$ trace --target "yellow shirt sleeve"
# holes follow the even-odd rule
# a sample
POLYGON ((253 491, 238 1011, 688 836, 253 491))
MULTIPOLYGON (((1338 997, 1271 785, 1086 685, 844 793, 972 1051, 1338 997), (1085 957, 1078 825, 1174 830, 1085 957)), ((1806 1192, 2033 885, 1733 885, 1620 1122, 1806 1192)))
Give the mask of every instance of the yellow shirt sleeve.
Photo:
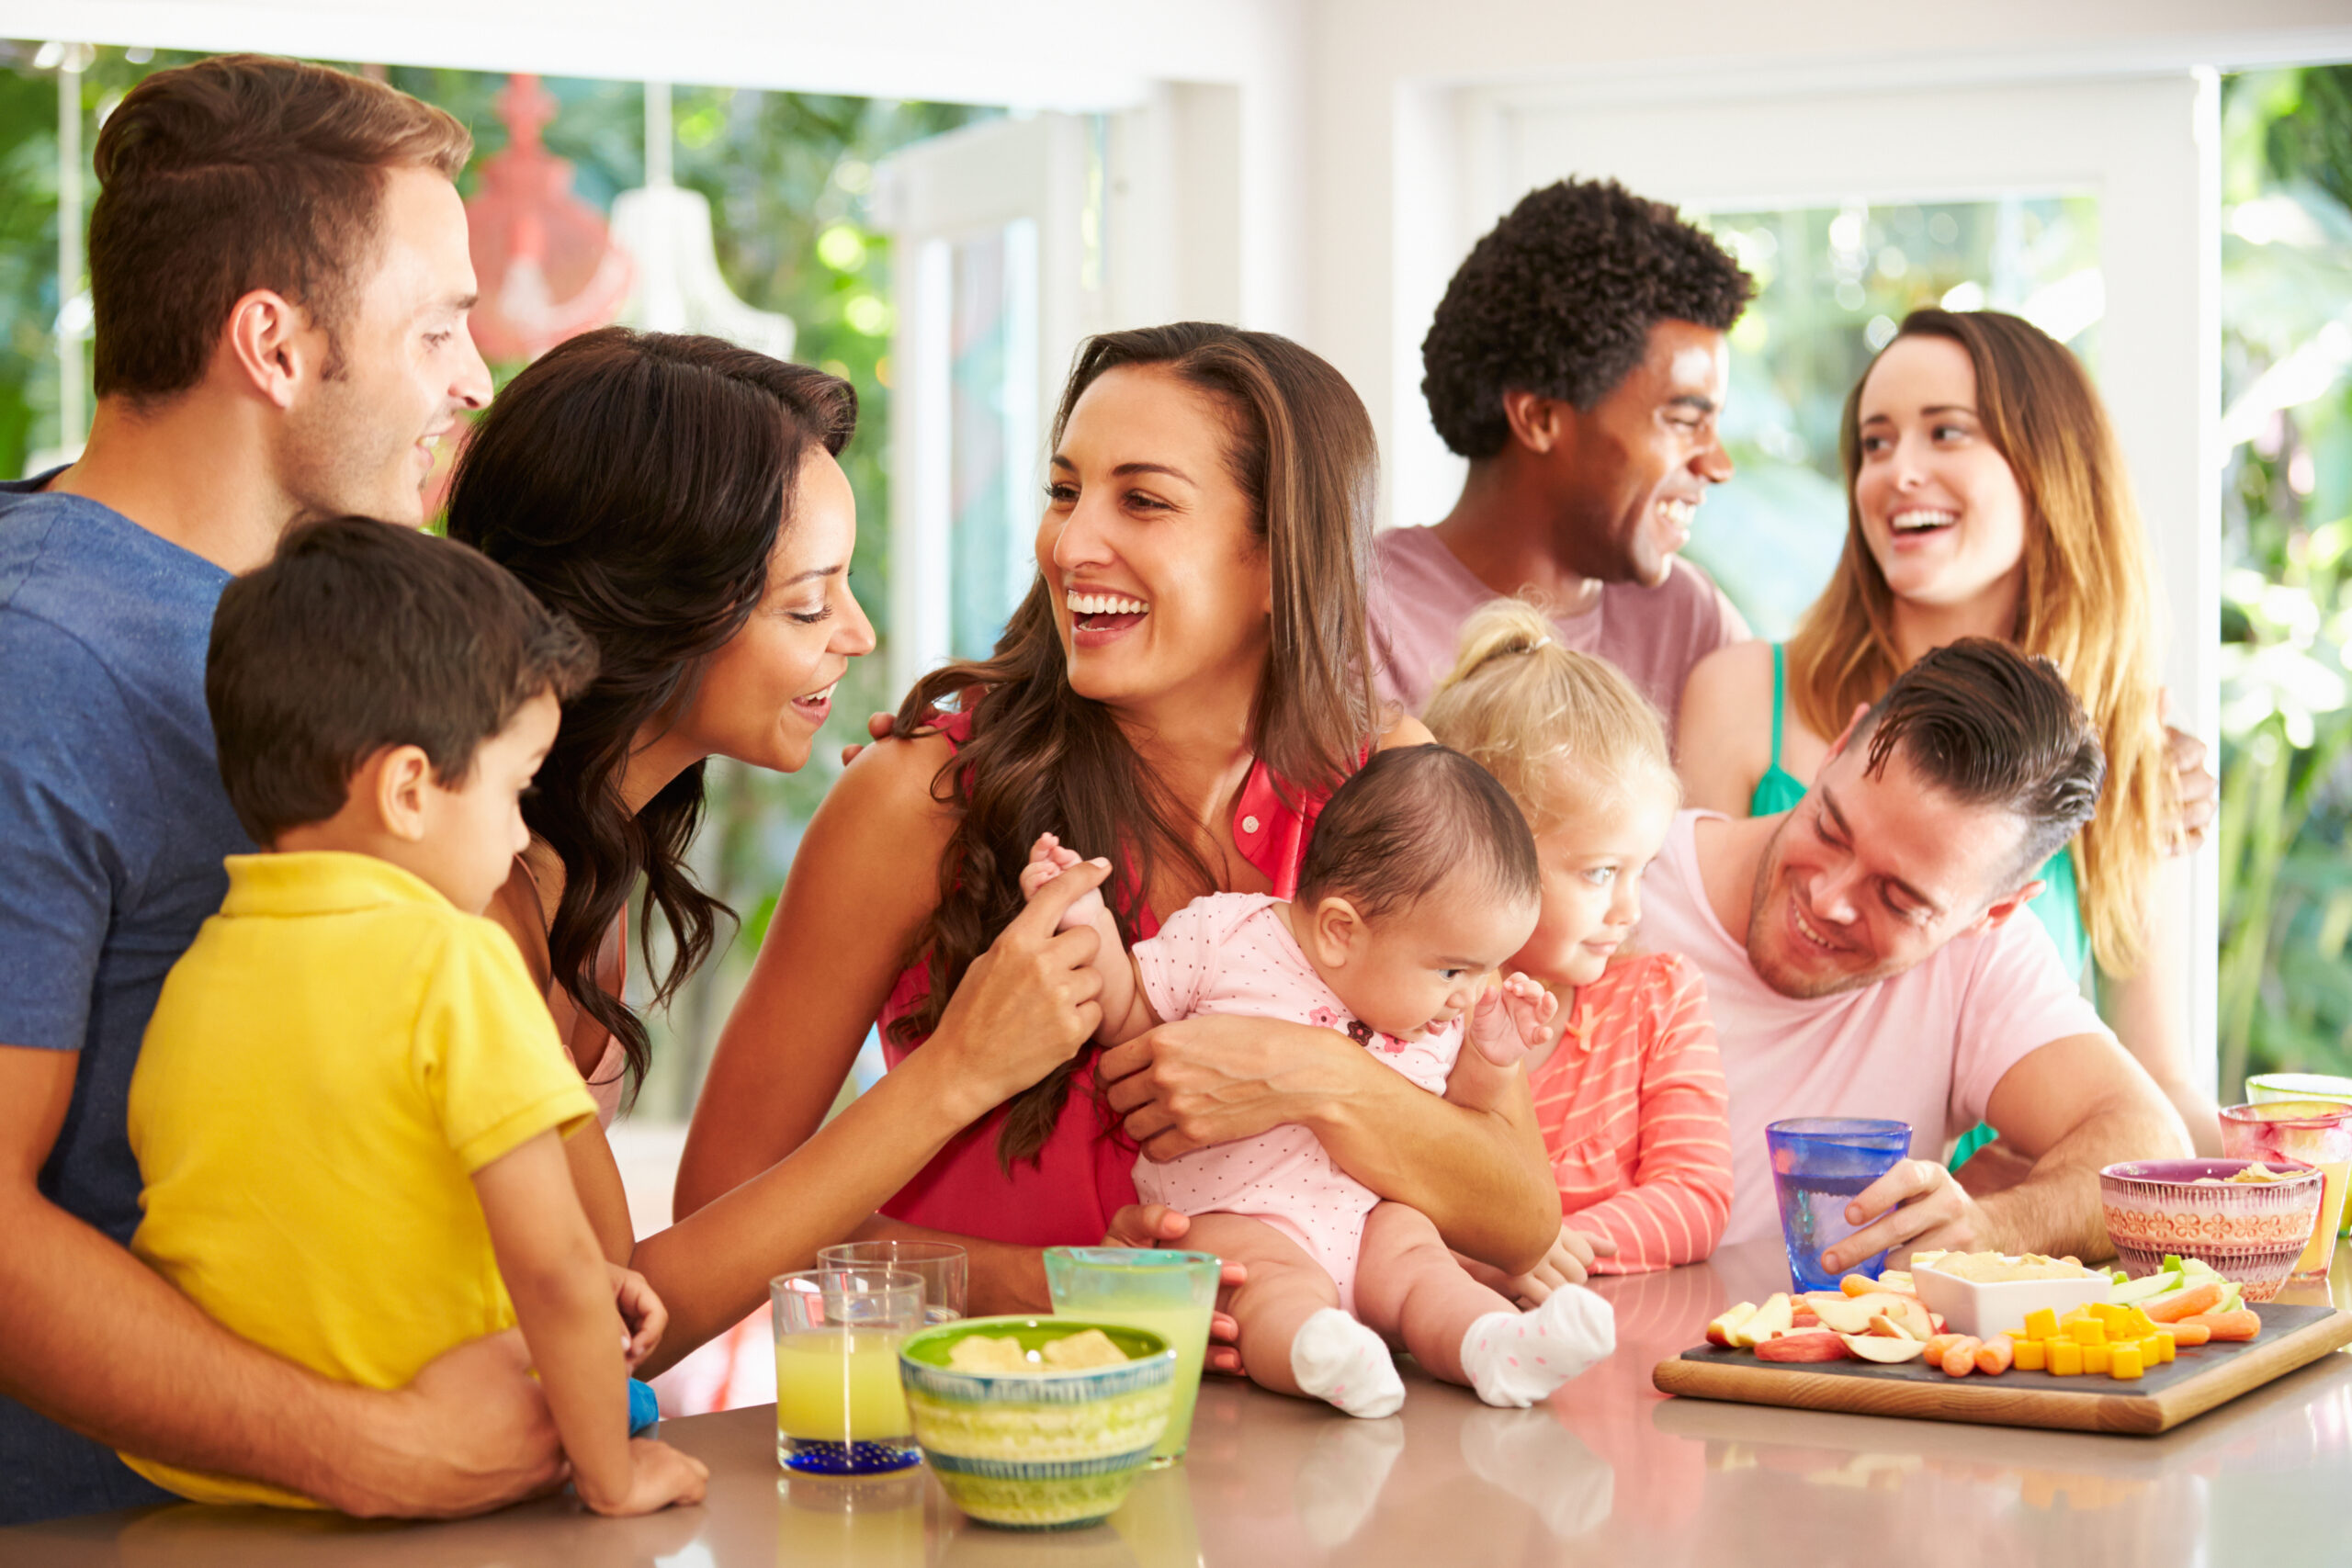
POLYGON ((571 1128, 595 1114, 595 1106, 576 1067, 566 1057, 551 1017, 508 933, 487 919, 469 919, 454 929, 422 1001, 414 1032, 413 1064, 421 1087, 438 1114, 450 1147, 469 1176, 544 1131, 571 1128))

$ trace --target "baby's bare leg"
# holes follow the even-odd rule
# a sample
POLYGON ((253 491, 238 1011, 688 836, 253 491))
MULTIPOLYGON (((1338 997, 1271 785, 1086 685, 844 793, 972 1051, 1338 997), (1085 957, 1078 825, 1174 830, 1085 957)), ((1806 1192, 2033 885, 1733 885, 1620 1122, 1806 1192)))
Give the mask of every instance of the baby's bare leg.
POLYGON ((1337 1285, 1311 1256, 1283 1233, 1260 1220, 1227 1213, 1193 1215, 1184 1246, 1247 1265, 1248 1281, 1235 1292, 1228 1307, 1239 1328, 1238 1345, 1245 1371, 1252 1381, 1274 1392, 1295 1396, 1303 1393, 1293 1370, 1289 1350, 1300 1326, 1317 1311, 1338 1307, 1337 1285))
POLYGON ((1358 1308, 1369 1326, 1401 1337, 1419 1361, 1437 1377, 1470 1385, 1487 1404, 1522 1407, 1544 1397, 1614 1349, 1613 1314, 1605 1300, 1577 1286, 1564 1286, 1532 1312, 1521 1314, 1499 1294, 1471 1279, 1446 1250, 1431 1221, 1406 1205, 1384 1201, 1368 1217, 1355 1287, 1358 1308))
POLYGON ((1355 1292, 1358 1313, 1367 1325, 1385 1336, 1399 1339, 1426 1371, 1451 1382, 1467 1383, 1461 1361, 1461 1345, 1473 1322, 1491 1313, 1516 1311, 1510 1301, 1472 1279, 1453 1258, 1432 1223, 1417 1210, 1402 1203, 1382 1202, 1369 1215, 1359 1261, 1355 1292))

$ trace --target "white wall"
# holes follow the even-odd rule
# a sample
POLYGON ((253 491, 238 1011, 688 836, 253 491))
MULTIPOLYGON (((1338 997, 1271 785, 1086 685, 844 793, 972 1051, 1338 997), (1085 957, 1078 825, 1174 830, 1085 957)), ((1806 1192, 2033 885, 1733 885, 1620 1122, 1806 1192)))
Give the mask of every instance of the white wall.
POLYGON ((210 51, 249 50, 324 59, 834 93, 1095 113, 1166 101, 1169 84, 1232 89, 1240 142, 1238 314, 1250 324, 1295 333, 1304 327, 1304 0, 0 0, 0 36, 210 51))

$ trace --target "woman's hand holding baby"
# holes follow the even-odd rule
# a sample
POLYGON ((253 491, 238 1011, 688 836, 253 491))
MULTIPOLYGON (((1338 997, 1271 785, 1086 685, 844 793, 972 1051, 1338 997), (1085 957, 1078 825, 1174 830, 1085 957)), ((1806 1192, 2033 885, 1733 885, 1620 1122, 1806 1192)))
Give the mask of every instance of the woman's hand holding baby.
POLYGON ((1070 868, 1036 894, 965 974, 931 1040, 921 1054, 943 1064, 942 1081, 969 1110, 973 1122, 1067 1061, 1092 1038, 1102 1022, 1102 979, 1095 963, 1100 943, 1091 930, 1062 930, 1064 913, 1100 885, 1109 873, 1104 862, 1084 862, 1070 868))
MULTIPOLYGON (((1063 846, 1054 833, 1042 834, 1033 846, 1030 860, 1018 879, 1024 899, 1034 898, 1043 887, 1067 871, 1084 863, 1108 869, 1108 861, 1084 862, 1072 851, 1063 846)), ((1107 917, 1107 910, 1098 887, 1074 901, 1061 919, 1062 931, 1092 925, 1098 916, 1107 917)))

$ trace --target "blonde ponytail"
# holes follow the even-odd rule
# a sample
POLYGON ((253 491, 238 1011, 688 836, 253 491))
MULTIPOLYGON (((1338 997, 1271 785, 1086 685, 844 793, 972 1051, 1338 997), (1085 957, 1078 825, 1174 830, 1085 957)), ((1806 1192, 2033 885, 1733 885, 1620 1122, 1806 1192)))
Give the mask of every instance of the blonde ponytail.
POLYGON ((1497 599, 1476 610, 1463 626, 1454 669, 1440 682, 1423 717, 1437 740, 1476 760, 1504 785, 1537 834, 1590 796, 1679 795, 1662 718, 1623 675, 1604 660, 1560 647, 1543 611, 1522 599, 1497 599))

